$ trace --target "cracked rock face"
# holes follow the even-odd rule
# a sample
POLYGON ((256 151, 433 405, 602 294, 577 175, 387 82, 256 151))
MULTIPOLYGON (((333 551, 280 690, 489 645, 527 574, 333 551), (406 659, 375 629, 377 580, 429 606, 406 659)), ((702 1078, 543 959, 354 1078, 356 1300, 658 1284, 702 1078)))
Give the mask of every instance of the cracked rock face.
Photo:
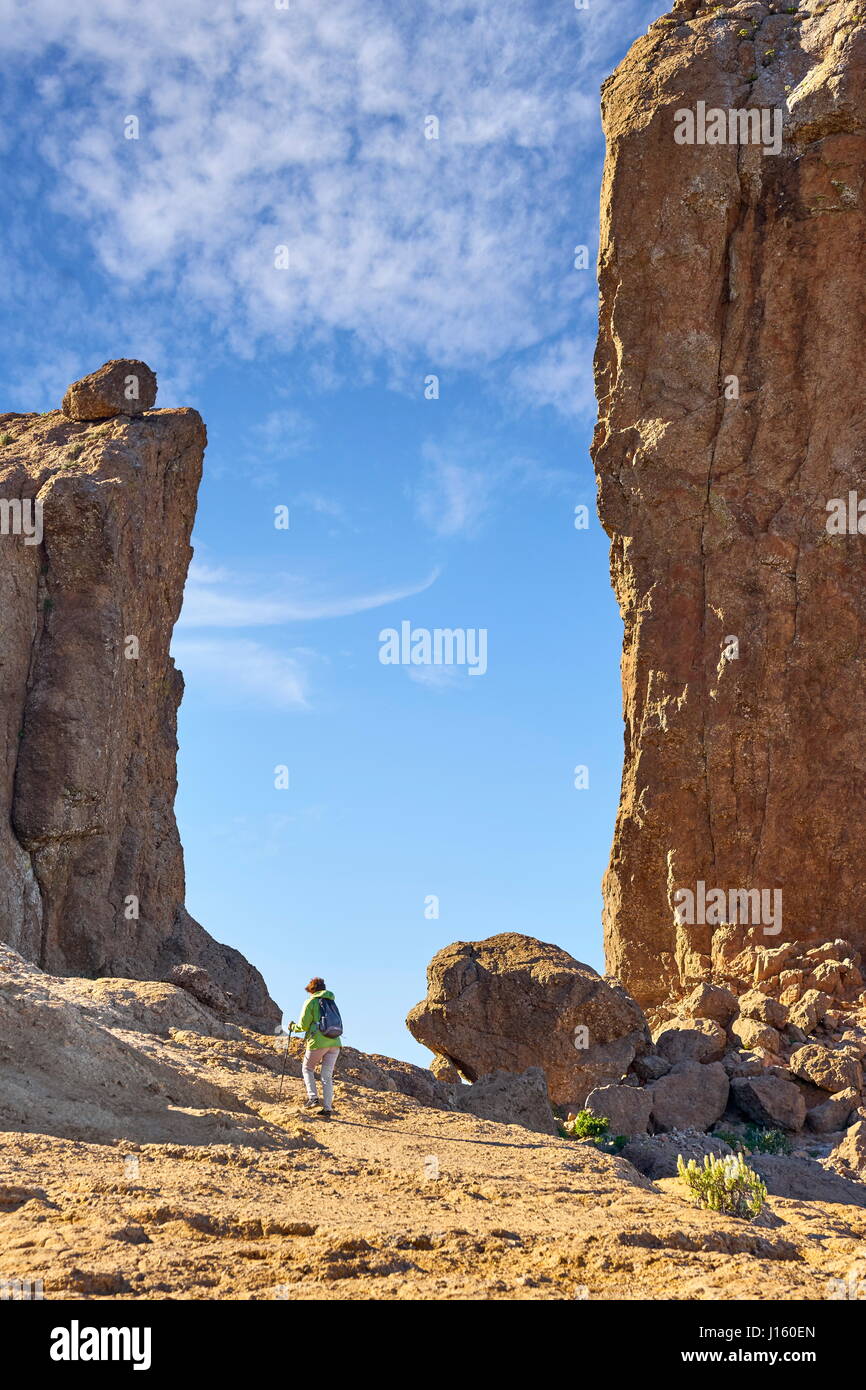
POLYGON ((752 2, 714 12, 689 0, 637 42, 602 92, 608 150, 602 194, 600 269, 601 306, 596 368, 599 419, 593 447, 601 520, 611 539, 611 573, 623 619, 624 775, 611 860, 604 884, 607 966, 646 1008, 710 975, 713 923, 675 921, 678 889, 783 890, 780 928, 766 938, 767 947, 839 933, 866 946, 866 839, 862 740, 866 714, 866 533, 841 533, 828 531, 833 499, 866 498, 866 455, 861 388, 866 327, 866 25, 853 4, 835 3, 806 17, 752 2), (755 109, 783 119, 778 153, 770 142, 696 143, 710 112, 755 109), (695 143, 675 141, 690 134, 682 110, 693 113, 695 143))
MULTIPOLYGON (((176 965, 199 965, 230 996, 235 1016, 256 1026, 271 1026, 280 1018, 261 977, 236 950, 215 943, 184 909, 183 854, 174 815, 176 784, 176 715, 184 684, 168 653, 172 630, 181 607, 206 434, 196 411, 180 409, 118 415, 93 427, 58 412, 0 416, 0 523, 0 806, 0 938, 49 973, 165 980, 176 965), (29 536, 16 523, 16 507, 31 523, 29 536)), ((145 364, 111 363, 114 377, 145 364)))

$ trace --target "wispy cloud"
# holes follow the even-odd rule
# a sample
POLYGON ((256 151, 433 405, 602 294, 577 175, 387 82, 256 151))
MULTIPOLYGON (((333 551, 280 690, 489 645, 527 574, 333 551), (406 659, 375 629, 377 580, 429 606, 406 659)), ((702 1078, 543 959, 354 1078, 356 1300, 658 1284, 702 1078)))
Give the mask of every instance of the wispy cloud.
POLYGON ((531 489, 544 494, 573 487, 573 477, 564 470, 549 467, 535 459, 521 456, 502 457, 496 441, 481 444, 469 435, 456 434, 445 443, 426 441, 423 447, 424 468, 415 492, 415 505, 418 518, 436 535, 443 538, 475 535, 489 514, 514 492, 531 489))
POLYGON ((353 615, 411 597, 430 588, 439 576, 440 570, 434 570, 420 583, 356 594, 330 595, 310 592, 310 585, 292 576, 269 577, 267 589, 255 591, 252 580, 192 564, 178 626, 185 629, 209 627, 227 628, 269 626, 353 615))
POLYGON ((310 653, 304 651, 288 655, 273 651, 255 641, 229 638, 197 638, 182 634, 173 640, 172 653, 189 681, 194 680, 199 693, 220 703, 233 703, 238 699, 278 709, 304 709, 308 706, 310 653))

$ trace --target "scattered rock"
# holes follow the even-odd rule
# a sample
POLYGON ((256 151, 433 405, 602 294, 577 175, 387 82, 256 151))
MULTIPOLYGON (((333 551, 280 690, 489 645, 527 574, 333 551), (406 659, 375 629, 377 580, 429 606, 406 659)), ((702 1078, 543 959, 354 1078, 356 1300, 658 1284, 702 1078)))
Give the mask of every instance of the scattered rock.
POLYGON ((741 1113, 748 1119, 760 1125, 797 1131, 802 1128, 806 1113, 806 1104, 800 1089, 792 1082, 771 1076, 735 1078, 731 1081, 731 1098, 741 1113))
POLYGON ((231 1009, 231 1002, 226 993, 212 980, 206 969, 186 963, 173 967, 169 973, 168 982, 188 991, 202 1004, 220 1014, 226 1014, 231 1009))
POLYGON ((462 1085, 454 1090, 454 1109, 480 1118, 497 1121, 504 1124, 518 1125, 538 1133, 558 1134, 558 1126, 551 1107, 546 1078, 542 1068, 532 1067, 520 1075, 499 1071, 480 1078, 470 1086, 462 1085))
POLYGON ((851 1126, 842 1142, 834 1149, 830 1157, 831 1161, 839 1164, 862 1180, 866 1182, 866 1120, 861 1119, 851 1126))
POLYGON ((761 1058, 747 1051, 743 1053, 732 1051, 726 1053, 722 1061, 724 1067, 729 1078, 738 1077, 758 1076, 763 1074, 763 1064, 761 1058))
POLYGON ((724 1028, 710 1018, 692 1018, 663 1027, 655 1038, 656 1052, 672 1064, 682 1061, 713 1062, 722 1059, 728 1044, 724 1028))
POLYGON ((650 1082, 658 1079, 669 1072, 672 1064, 665 1058, 653 1053, 647 1053, 636 1058, 632 1065, 633 1073, 640 1082, 650 1082))
POLYGON ((438 1055, 434 1055, 430 1068, 432 1075, 443 1084, 456 1085, 462 1084, 463 1079, 457 1069, 448 1058, 438 1055))
POLYGON ((743 995, 739 1000, 739 1012, 743 1017, 769 1025, 776 1030, 783 1029, 788 1023, 788 1009, 771 996, 755 989, 743 995))
POLYGON ((700 1163, 706 1155, 720 1157, 732 1152, 730 1146, 722 1140, 697 1130, 678 1131, 674 1130, 668 1133, 632 1139, 624 1148, 622 1154, 639 1172, 653 1180, 677 1177, 677 1161, 679 1154, 687 1161, 694 1158, 700 1163))
POLYGON ((780 1036, 776 1029, 767 1024, 748 1017, 741 1017, 735 1020, 731 1027, 731 1034, 744 1050, 751 1050, 761 1048, 773 1054, 778 1054, 781 1044, 780 1036))
POLYGON ((737 1012, 737 998, 730 989, 709 983, 701 983, 683 1000, 683 1015, 697 1019, 710 1019, 724 1026, 728 1024, 737 1012))
POLYGON ((821 991, 810 989, 805 992, 797 1003, 793 1004, 789 1010, 789 1018, 792 1025, 802 1029, 804 1033, 809 1034, 813 1032, 817 1024, 825 1015, 830 1003, 828 996, 821 991))
POLYGON ((859 1092, 862 1085, 862 1071, 859 1063, 845 1053, 814 1043, 799 1048, 790 1057, 789 1066, 792 1073, 831 1094, 849 1089, 859 1092))
MULTIPOLYGON (((411 1096, 423 1105, 438 1108, 451 1108, 450 1085, 442 1081, 433 1074, 432 1070, 424 1069, 413 1064, 377 1054, 367 1054, 372 1062, 378 1066, 384 1075, 392 1081, 395 1089, 400 1093, 411 1096)), ((456 1085, 463 1085, 458 1073, 456 1085)))
POLYGON ((608 1085, 594 1089, 587 1098, 585 1107, 597 1115, 608 1119, 610 1136, 626 1135, 630 1136, 646 1133, 649 1127, 652 1099, 649 1092, 640 1088, 624 1085, 608 1085))
POLYGON ((135 416, 154 408, 157 391, 156 375, 144 362, 133 359, 116 359, 106 363, 95 371, 70 385, 64 396, 62 406, 63 413, 72 420, 81 421, 101 420, 120 415, 135 416))
POLYGON ((706 1129, 721 1117, 726 1107, 729 1093, 729 1080, 724 1067, 718 1062, 707 1064, 685 1061, 673 1065, 671 1071, 648 1087, 652 1098, 652 1120, 660 1130, 706 1129))
POLYGON ((808 1127, 818 1133, 831 1133, 846 1128, 852 1116, 856 1111, 859 1100, 859 1092, 853 1089, 848 1089, 831 1096, 824 1102, 808 1110, 806 1120, 808 1127))

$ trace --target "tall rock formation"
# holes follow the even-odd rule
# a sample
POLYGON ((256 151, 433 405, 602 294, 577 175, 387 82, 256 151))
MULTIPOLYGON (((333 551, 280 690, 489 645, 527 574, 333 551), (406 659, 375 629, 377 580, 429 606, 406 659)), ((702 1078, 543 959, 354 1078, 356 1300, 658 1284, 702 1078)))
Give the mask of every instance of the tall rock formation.
POLYGON ((255 1026, 270 1027, 280 1016, 259 974, 238 952, 215 942, 185 911, 183 854, 173 811, 176 788, 176 716, 184 684, 169 655, 170 637, 181 607, 206 436, 203 422, 193 409, 152 410, 156 380, 143 362, 113 362, 67 391, 63 413, 0 415, 0 938, 43 969, 61 975, 112 976, 160 980, 181 963, 201 966, 230 995, 238 1018, 255 1026))
POLYGON ((862 387, 866 342, 866 28, 862 8, 843 0, 806 7, 744 3, 712 8, 687 0, 640 39, 602 90, 608 148, 602 195, 600 270, 601 308, 596 373, 600 415, 593 448, 601 519, 611 539, 611 574, 624 621, 625 759, 621 802, 604 890, 607 965, 645 1007, 709 973, 713 916, 732 921, 731 892, 782 890, 782 912, 757 915, 756 898, 734 900, 766 946, 838 935, 866 947, 866 535, 857 533, 857 501, 866 495, 866 415, 862 387), (692 923, 674 919, 700 883, 726 893, 727 907, 692 923), (854 525, 837 534, 835 498, 850 508, 854 525))

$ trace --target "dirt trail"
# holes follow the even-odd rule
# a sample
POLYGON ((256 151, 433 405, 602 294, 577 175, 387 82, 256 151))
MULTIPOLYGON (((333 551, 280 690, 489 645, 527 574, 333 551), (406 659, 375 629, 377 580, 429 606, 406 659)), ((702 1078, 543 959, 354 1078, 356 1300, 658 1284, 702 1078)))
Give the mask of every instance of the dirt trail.
POLYGON ((301 1109, 297 1077, 288 1079, 289 1099, 277 1104, 278 1076, 208 1067, 208 1080, 232 1086, 264 1120, 277 1147, 77 1142, 43 1135, 7 1133, 0 1136, 0 1278, 42 1278, 46 1298, 319 1299, 821 1299, 829 1296, 830 1277, 866 1276, 866 1211, 854 1207, 769 1199, 770 1213, 759 1226, 696 1211, 677 1195, 677 1182, 650 1183, 623 1160, 577 1144, 508 1126, 422 1107, 408 1096, 338 1082, 335 1119, 320 1121, 301 1109))

